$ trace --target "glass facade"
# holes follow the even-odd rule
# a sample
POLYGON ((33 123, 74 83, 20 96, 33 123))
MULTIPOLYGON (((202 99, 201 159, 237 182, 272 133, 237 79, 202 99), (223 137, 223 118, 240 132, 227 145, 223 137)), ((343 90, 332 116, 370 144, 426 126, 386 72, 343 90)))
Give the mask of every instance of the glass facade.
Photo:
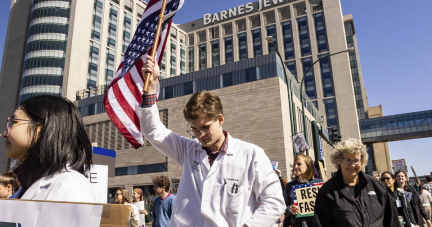
POLYGON ((266 27, 267 32, 267 36, 272 36, 273 38, 274 45, 272 43, 268 43, 268 47, 269 53, 272 53, 276 51, 274 46, 278 46, 277 45, 277 39, 276 26, 274 25, 270 25, 266 27))
POLYGON ((180 68, 181 74, 185 74, 186 72, 186 65, 185 67, 186 59, 186 47, 182 45, 180 47, 180 68))
POLYGON ((99 0, 95 0, 94 2, 93 19, 92 29, 91 38, 97 41, 101 41, 100 40, 102 25, 102 21, 103 5, 103 1, 99 0))
POLYGON ((97 86, 98 66, 99 62, 100 46, 98 43, 92 42, 91 41, 90 48, 90 53, 89 64, 87 82, 87 88, 93 88, 97 86))
POLYGON ((157 163, 155 164, 140 165, 136 166, 122 167, 115 168, 115 176, 135 175, 136 174, 154 173, 163 172, 167 172, 168 170, 168 163, 157 163))
POLYGON ((105 78, 106 84, 109 84, 112 80, 114 78, 115 66, 115 60, 116 52, 110 49, 107 49, 106 61, 105 78))
POLYGON ((323 99, 325 108, 327 123, 327 127, 332 127, 338 129, 337 109, 335 98, 331 98, 327 99, 323 99))
POLYGON ((189 47, 188 50, 188 66, 189 72, 193 72, 194 70, 194 47, 192 46, 193 47, 189 47))
POLYGON ((326 32, 324 17, 324 16, 323 12, 320 12, 313 15, 314 19, 316 35, 318 51, 320 53, 329 51, 328 48, 326 32))
MULTIPOLYGON (((328 57, 323 59, 318 63, 320 64, 321 76, 323 91, 323 97, 326 97, 335 96, 333 84, 333 81, 331 67, 330 58, 328 57)), ((327 55, 327 54, 323 55, 317 57, 320 58, 327 55)))
POLYGON ((300 45, 302 57, 303 56, 311 55, 310 41, 308 27, 307 17, 306 16, 297 19, 299 34, 300 45))
POLYGON ((116 46, 117 26, 118 14, 118 7, 115 7, 117 6, 111 4, 110 7, 109 22, 108 27, 108 31, 107 46, 113 48, 117 47, 116 46))
POLYGON ((24 62, 20 94, 19 99, 20 102, 32 96, 43 94, 48 94, 60 96, 62 91, 63 77, 63 70, 65 62, 65 56, 67 44, 68 24, 70 9, 70 0, 66 0, 60 1, 69 3, 69 4, 60 4, 57 6, 45 5, 42 7, 35 7, 36 4, 44 2, 40 0, 34 0, 30 18, 31 22, 28 31, 28 42, 26 48, 26 53, 24 62), (43 20, 45 22, 39 23, 43 20))
POLYGON ((294 48, 292 34, 292 30, 291 21, 286 21, 282 23, 282 27, 284 46, 285 60, 293 59, 295 57, 294 52, 294 48))
POLYGON ((296 61, 294 60, 295 61, 290 61, 285 63, 287 68, 288 68, 292 75, 298 80, 296 68, 296 61))
POLYGON ((225 43, 225 58, 226 64, 231 63, 234 61, 233 54, 233 43, 232 36, 228 37, 227 37, 224 39, 225 43))
POLYGON ((204 43, 199 45, 199 70, 206 69, 207 67, 207 57, 206 44, 204 43))
POLYGON ((261 41, 262 43, 261 36, 261 29, 259 28, 252 31, 253 46, 254 56, 254 57, 261 56, 262 54, 262 46, 261 41))
POLYGON ((175 76, 176 74, 176 69, 177 63, 176 59, 177 53, 177 43, 176 41, 171 39, 171 48, 170 53, 171 51, 170 62, 170 74, 171 76, 175 76))
POLYGON ((132 17, 132 16, 127 13, 125 13, 124 21, 123 26, 123 35, 122 52, 125 53, 131 41, 132 17))
POLYGON ((219 66, 220 64, 220 53, 219 44, 219 40, 215 40, 211 42, 212 48, 212 67, 219 66))
MULTIPOLYGON (((312 67, 307 73, 305 76, 304 81, 305 91, 307 95, 311 99, 315 99, 317 98, 316 94, 315 81, 313 69, 312 67)), ((312 64, 312 57, 309 57, 302 59, 303 71, 304 73, 312 64)))
POLYGON ((246 59, 248 58, 247 45, 247 38, 246 33, 240 33, 242 34, 238 34, 238 38, 239 54, 239 59, 242 60, 246 59))
MULTIPOLYGON (((362 89, 358 63, 356 56, 356 50, 353 50, 349 52, 349 54, 350 64, 353 84, 356 102, 358 118, 361 119, 366 119, 367 117, 365 110, 364 102, 362 94, 363 93, 362 89)), ((349 48, 355 48, 354 41, 354 33, 351 22, 346 22, 345 25, 346 36, 347 42, 349 48)))

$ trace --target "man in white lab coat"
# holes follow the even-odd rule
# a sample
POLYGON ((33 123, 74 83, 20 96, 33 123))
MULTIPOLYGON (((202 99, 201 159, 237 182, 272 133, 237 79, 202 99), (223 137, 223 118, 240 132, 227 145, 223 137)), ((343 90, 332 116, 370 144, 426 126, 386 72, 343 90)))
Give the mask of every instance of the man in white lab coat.
POLYGON ((253 227, 257 226, 262 227, 272 226, 284 212, 285 206, 279 179, 273 170, 269 159, 261 147, 234 138, 222 129, 224 118, 221 101, 214 93, 204 91, 193 94, 184 109, 184 117, 189 124, 188 132, 197 138, 193 140, 178 135, 167 129, 160 120, 156 102, 157 98, 156 94, 158 85, 159 69, 151 57, 147 56, 147 62, 142 71, 152 73, 148 92, 143 95, 143 101, 139 111, 142 133, 152 144, 157 149, 183 167, 181 179, 170 223, 170 227, 191 226, 203 227, 212 226, 228 226, 237 227, 244 226, 253 227))

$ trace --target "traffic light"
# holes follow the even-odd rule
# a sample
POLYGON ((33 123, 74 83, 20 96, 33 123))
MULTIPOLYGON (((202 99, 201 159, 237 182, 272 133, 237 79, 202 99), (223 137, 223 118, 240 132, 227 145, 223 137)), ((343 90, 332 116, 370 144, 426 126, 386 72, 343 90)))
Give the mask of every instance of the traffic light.
POLYGON ((338 129, 332 127, 331 129, 330 127, 331 131, 331 137, 333 144, 335 144, 341 141, 341 137, 338 132, 338 129))

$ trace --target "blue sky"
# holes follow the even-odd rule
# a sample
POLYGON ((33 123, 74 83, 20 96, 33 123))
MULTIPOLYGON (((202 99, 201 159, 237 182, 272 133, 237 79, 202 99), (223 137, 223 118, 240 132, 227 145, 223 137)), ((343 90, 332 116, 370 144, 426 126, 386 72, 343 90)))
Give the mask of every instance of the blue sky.
MULTIPOLYGON (((432 109, 431 87, 432 83, 432 21, 429 15, 432 4, 432 0, 418 0, 414 1, 398 0, 341 0, 343 14, 353 14, 364 81, 368 96, 369 106, 383 105, 384 114, 388 115, 426 110, 432 109)), ((430 174, 432 170, 432 138, 426 138, 389 143, 391 159, 400 159, 405 158, 408 166, 414 166, 418 175, 430 174)), ((214 13, 248 3, 253 0, 186 0, 183 8, 179 11, 174 19, 174 23, 180 24, 201 18, 206 13, 214 13)), ((0 53, 3 53, 3 49, 7 26, 10 4, 10 0, 2 0, 0 4, 0 53)))

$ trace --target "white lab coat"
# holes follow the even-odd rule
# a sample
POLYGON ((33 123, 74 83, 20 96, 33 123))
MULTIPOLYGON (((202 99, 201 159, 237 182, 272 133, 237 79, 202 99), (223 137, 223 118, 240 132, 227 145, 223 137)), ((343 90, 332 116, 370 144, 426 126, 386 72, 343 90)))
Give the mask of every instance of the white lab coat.
POLYGON ((202 145, 196 140, 192 140, 178 135, 167 129, 160 120, 157 106, 156 104, 149 108, 139 108, 142 133, 157 149, 183 167, 181 179, 170 222, 170 227, 193 226, 202 227, 219 226, 233 226, 238 227, 246 224, 251 227, 271 227, 285 211, 285 206, 280 182, 272 167, 269 159, 261 147, 233 138, 228 134, 228 151, 220 153, 210 169, 207 153, 202 149, 202 145), (235 194, 236 188, 231 187, 235 184, 240 185, 235 194))
POLYGON ((93 187, 90 183, 88 178, 76 171, 68 168, 67 170, 64 170, 57 174, 45 176, 40 179, 32 184, 29 189, 25 192, 21 199, 32 200, 41 200, 62 201, 71 202, 94 203, 100 203, 103 201, 98 201, 100 197, 99 194, 93 187))

